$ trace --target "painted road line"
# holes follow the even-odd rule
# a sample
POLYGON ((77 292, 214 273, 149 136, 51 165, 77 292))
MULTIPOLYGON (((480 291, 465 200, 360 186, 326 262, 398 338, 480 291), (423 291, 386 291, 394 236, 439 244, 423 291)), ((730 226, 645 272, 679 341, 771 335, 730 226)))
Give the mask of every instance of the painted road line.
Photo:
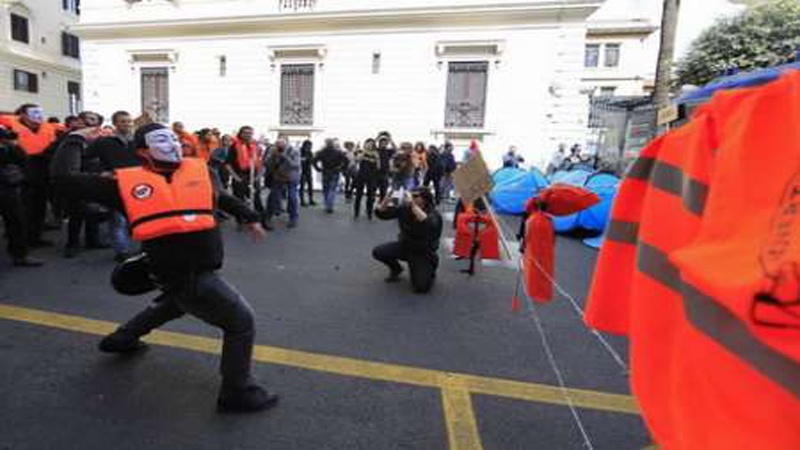
MULTIPOLYGON (((268 346, 256 345, 253 356, 258 362, 275 364, 316 371, 381 381, 443 389, 442 380, 447 379, 460 383, 471 393, 488 395, 528 401, 562 405, 567 405, 567 400, 559 387, 543 384, 449 372, 301 351, 268 346)), ((0 303, 0 319, 4 319, 93 335, 105 335, 116 329, 117 325, 110 322, 16 306, 0 303)), ((590 390, 568 388, 568 392, 576 407, 619 413, 638 414, 639 410, 633 397, 626 395, 607 393, 590 390)), ((162 331, 154 331, 144 340, 155 344, 207 353, 220 354, 221 340, 182 333, 162 331)))
POLYGON ((445 376, 440 379, 442 403, 448 432, 449 450, 482 450, 482 445, 470 393, 466 385, 457 377, 445 376))

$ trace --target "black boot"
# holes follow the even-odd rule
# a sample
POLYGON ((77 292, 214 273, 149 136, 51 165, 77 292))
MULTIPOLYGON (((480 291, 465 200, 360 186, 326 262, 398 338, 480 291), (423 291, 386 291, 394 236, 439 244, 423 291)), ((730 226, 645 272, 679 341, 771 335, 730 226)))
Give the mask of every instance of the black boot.
POLYGON ((278 402, 279 398, 276 394, 271 394, 262 388, 253 384, 236 388, 223 386, 220 391, 217 402, 217 410, 220 412, 256 412, 265 410, 275 406, 278 402))
POLYGON ((400 270, 394 271, 396 270, 390 270, 390 274, 386 279, 385 277, 385 282, 390 283, 392 283, 400 281, 400 276, 403 272, 403 270, 401 266, 400 270))
POLYGON ((98 345, 99 350, 106 353, 129 354, 145 349, 148 346, 138 338, 132 338, 126 334, 116 331, 102 339, 98 345))

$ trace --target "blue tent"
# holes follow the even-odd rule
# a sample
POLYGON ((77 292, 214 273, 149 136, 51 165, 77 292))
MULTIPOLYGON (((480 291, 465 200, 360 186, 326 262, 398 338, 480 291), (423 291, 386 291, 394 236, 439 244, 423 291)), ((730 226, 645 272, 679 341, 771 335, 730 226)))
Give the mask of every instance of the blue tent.
POLYGON ((611 207, 619 187, 621 180, 616 176, 610 173, 598 172, 589 177, 584 186, 585 187, 598 195, 602 199, 600 203, 578 214, 577 225, 583 229, 600 232, 604 231, 609 219, 611 207))
MULTIPOLYGON (((490 200, 495 210, 498 214, 511 215, 522 215, 527 201, 549 185, 547 180, 537 168, 527 172, 521 171, 517 175, 509 176, 507 173, 501 176, 502 182, 496 183, 490 195, 490 200)), ((497 176, 499 172, 504 172, 508 169, 503 169, 494 175, 497 176)))
POLYGON ((676 102, 678 104, 697 104, 708 100, 716 92, 720 90, 749 87, 761 85, 777 79, 783 72, 794 69, 796 70, 800 69, 800 62, 795 62, 789 64, 747 72, 719 78, 700 88, 687 93, 680 97, 676 102))
POLYGON ((500 185, 522 174, 526 173, 526 171, 522 169, 509 167, 507 168, 502 168, 494 172, 492 179, 495 187, 496 186, 500 185))
MULTIPOLYGON (((576 169, 578 170, 558 171, 551 175, 551 182, 554 184, 558 183, 567 184, 575 186, 583 187, 591 175, 591 172, 583 169, 576 169)), ((578 214, 574 214, 568 216, 558 217, 554 217, 553 220, 555 231, 561 233, 571 231, 578 227, 578 214)))

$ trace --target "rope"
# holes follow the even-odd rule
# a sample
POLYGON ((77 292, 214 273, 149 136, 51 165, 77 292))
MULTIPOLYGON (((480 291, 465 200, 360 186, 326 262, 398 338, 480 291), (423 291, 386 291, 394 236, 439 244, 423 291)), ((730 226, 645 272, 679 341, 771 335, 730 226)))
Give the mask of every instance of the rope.
MULTIPOLYGON (((538 262, 534 259, 533 261, 540 272, 544 274, 553 285, 558 293, 568 300, 576 314, 583 320, 584 314, 576 299, 540 266, 538 262)), ((623 358, 598 331, 592 328, 585 327, 600 343, 606 350, 619 367, 622 369, 623 373, 627 375, 629 369, 623 358)), ((506 232, 505 227, 500 220, 495 219, 500 231, 501 236, 506 232)), ((504 244, 507 253, 511 254, 509 248, 504 244)), ((521 263, 521 254, 520 256, 520 265, 521 263)), ((521 270, 518 266, 517 270, 521 270)))

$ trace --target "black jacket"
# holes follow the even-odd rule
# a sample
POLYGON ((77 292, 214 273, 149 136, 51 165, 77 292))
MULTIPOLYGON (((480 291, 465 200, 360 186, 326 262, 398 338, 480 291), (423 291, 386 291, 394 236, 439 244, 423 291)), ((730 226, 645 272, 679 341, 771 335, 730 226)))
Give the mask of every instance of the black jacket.
MULTIPOLYGON (((218 269, 222 267, 224 256, 223 240, 219 228, 196 232, 170 235, 142 242, 142 250, 148 254, 154 273, 162 283, 169 285, 181 282, 199 272, 218 269)), ((75 174, 59 178, 59 183, 69 198, 96 202, 125 213, 124 205, 119 193, 116 180, 101 176, 82 174, 75 174)), ((224 192, 215 183, 215 207, 232 215, 244 223, 258 222, 260 218, 258 214, 247 207, 244 203, 224 192)))
POLYGON ((438 211, 432 208, 428 211, 426 211, 427 217, 424 221, 418 221, 414 215, 409 205, 402 205, 400 206, 392 206, 382 209, 376 209, 376 215, 379 219, 386 220, 397 219, 399 224, 400 232, 398 240, 410 250, 415 252, 436 253, 438 249, 440 240, 442 233, 442 219, 438 211))
POLYGON ((27 158, 25 151, 21 147, 14 145, 0 145, 0 189, 4 188, 21 186, 25 179, 25 173, 27 158))
POLYGON ((97 157, 100 161, 105 171, 111 171, 122 168, 140 166, 140 161, 132 145, 118 136, 103 137, 98 139, 87 148, 87 155, 90 157, 97 157))
POLYGON ((327 175, 342 173, 349 165, 349 161, 345 153, 333 147, 325 147, 314 155, 313 165, 316 170, 327 175))

